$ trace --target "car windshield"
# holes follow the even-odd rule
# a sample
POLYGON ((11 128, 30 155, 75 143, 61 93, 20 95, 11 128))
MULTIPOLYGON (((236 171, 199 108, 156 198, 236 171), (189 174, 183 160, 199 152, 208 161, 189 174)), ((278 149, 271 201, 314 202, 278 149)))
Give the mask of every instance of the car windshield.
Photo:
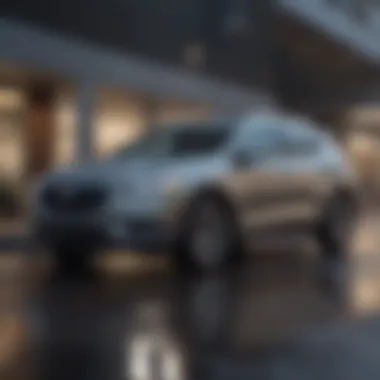
POLYGON ((229 134, 229 128, 218 126, 209 127, 209 126, 202 127, 198 126, 187 126, 189 127, 171 128, 163 128, 157 129, 153 132, 144 135, 136 140, 132 143, 120 149, 115 156, 121 158, 125 157, 148 156, 177 157, 192 156, 210 154, 221 148, 228 138, 229 134))
POLYGON ((121 158, 133 156, 147 155, 147 154, 151 155, 156 153, 157 151, 163 144, 162 142, 165 140, 165 134, 160 131, 156 131, 147 133, 133 141, 133 142, 121 147, 114 155, 117 158, 121 158))
POLYGON ((228 138, 229 134, 229 130, 226 128, 197 128, 180 130, 173 134, 169 154, 171 156, 199 155, 204 154, 209 154, 214 152, 224 145, 228 138))

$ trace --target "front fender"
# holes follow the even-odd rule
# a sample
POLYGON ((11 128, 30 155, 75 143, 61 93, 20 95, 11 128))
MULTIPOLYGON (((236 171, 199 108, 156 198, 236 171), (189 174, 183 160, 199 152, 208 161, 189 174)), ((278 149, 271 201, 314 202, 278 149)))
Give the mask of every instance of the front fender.
POLYGON ((202 199, 205 197, 211 197, 219 199, 221 201, 235 214, 236 210, 236 206, 233 201, 233 197, 230 196, 227 189, 222 186, 218 184, 208 185, 202 186, 187 193, 183 194, 176 199, 172 201, 168 211, 166 221, 171 225, 175 227, 179 226, 183 221, 192 205, 200 199, 202 199))

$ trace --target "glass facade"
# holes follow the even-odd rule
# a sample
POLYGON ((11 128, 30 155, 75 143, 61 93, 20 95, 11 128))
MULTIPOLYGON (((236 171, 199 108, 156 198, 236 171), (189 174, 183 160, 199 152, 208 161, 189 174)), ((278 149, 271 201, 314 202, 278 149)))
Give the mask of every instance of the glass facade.
POLYGON ((10 87, 0 87, 0 149, 1 153, 0 158, 0 178, 4 180, 17 181, 20 177, 23 170, 24 159, 22 146, 23 142, 23 135, 21 126, 21 122, 23 114, 24 102, 23 96, 19 89, 10 87))
MULTIPOLYGON (((97 106, 94 111, 93 134, 95 154, 101 156, 109 153, 120 145, 124 145, 141 134, 151 125, 168 123, 183 119, 195 119, 206 116, 211 112, 207 107, 197 107, 177 102, 163 101, 154 103, 154 109, 148 109, 146 99, 138 94, 114 93, 107 91, 100 91, 97 106)), ((24 154, 25 150, 25 128, 27 123, 26 102, 23 89, 19 87, 5 87, 0 89, 0 149, 2 153, 0 157, 0 176, 8 180, 17 181, 22 181, 27 158, 24 154)), ((62 90, 58 92, 54 106, 53 126, 54 130, 51 143, 53 147, 53 166, 59 166, 74 162, 75 158, 76 140, 77 136, 75 94, 71 91, 62 90)))
MULTIPOLYGON (((35 166, 29 161, 32 157, 29 151, 39 152, 44 149, 44 145, 49 145, 49 160, 41 161, 48 169, 75 162, 77 156, 76 151, 78 144, 78 111, 79 113, 76 94, 71 88, 57 87, 54 101, 51 106, 39 111, 32 107, 28 95, 28 88, 21 86, 7 86, 0 87, 0 223, 8 224, 10 220, 24 221, 27 210, 27 199, 29 187, 41 173, 39 164, 37 171, 32 173, 29 169, 35 166)), ((130 93, 119 93, 98 88, 95 96, 96 100, 93 111, 94 119, 91 127, 91 134, 93 139, 94 155, 101 156, 109 154, 120 146, 127 144, 146 131, 148 127, 154 127, 161 124, 185 119, 198 118, 209 114, 208 109, 175 102, 152 100, 138 94, 130 93)))

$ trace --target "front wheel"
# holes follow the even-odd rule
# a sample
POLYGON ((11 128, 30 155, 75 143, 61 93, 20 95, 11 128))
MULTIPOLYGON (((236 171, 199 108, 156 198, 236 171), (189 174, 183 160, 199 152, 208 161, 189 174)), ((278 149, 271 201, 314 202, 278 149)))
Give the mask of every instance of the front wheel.
POLYGON ((91 262, 93 255, 93 250, 87 247, 79 247, 74 245, 68 244, 63 244, 55 246, 52 250, 51 248, 51 253, 55 262, 56 273, 57 273, 59 277, 74 277, 87 275, 92 272, 91 262))
POLYGON ((218 198, 210 196, 201 198, 195 201, 187 213, 181 226, 175 251, 176 261, 188 268, 192 267, 203 270, 208 270, 217 268, 237 261, 240 256, 241 252, 239 233, 236 221, 234 219, 233 214, 227 204, 218 198))

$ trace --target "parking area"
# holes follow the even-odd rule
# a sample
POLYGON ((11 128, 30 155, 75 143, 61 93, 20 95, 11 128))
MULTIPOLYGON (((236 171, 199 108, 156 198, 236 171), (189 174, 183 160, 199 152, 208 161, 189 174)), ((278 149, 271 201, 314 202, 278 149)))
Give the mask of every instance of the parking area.
POLYGON ((50 282, 46 278, 54 264, 42 253, 31 260, 31 252, 14 250, 1 253, 0 266, 0 366, 4 375, 22 379, 38 378, 65 379, 69 377, 85 379, 126 378, 138 378, 138 373, 143 366, 146 380, 151 378, 148 371, 162 371, 162 378, 174 379, 191 378, 231 379, 259 376, 264 379, 297 378, 308 379, 321 378, 348 379, 345 365, 356 366, 349 375, 368 368, 376 374, 380 373, 376 359, 379 345, 380 325, 376 316, 380 307, 380 275, 379 235, 380 217, 374 211, 360 217, 346 265, 327 263, 320 260, 312 241, 262 242, 254 257, 247 260, 244 266, 233 272, 229 271, 199 276, 186 276, 176 272, 165 257, 138 256, 127 252, 105 252, 93 263, 98 271, 98 280, 94 282, 50 282), (157 352, 159 365, 149 358, 150 350, 157 352), (171 359, 174 364, 170 371, 167 366, 171 359), (77 362, 78 352, 84 360, 77 362))

